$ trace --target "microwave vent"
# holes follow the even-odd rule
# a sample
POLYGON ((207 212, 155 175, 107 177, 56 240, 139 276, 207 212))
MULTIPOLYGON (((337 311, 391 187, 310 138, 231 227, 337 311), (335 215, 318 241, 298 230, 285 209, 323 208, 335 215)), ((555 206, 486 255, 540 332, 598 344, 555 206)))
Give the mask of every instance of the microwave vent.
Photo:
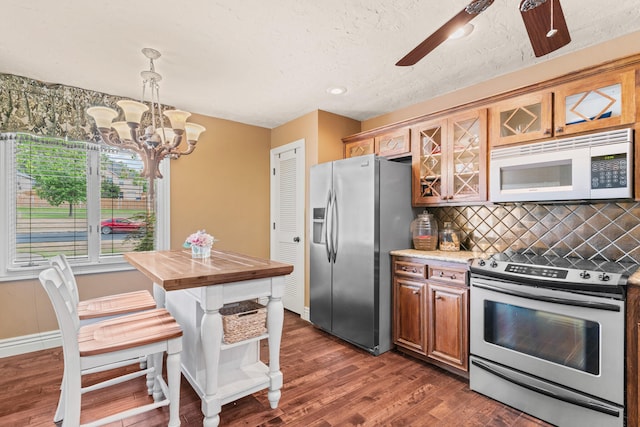
POLYGON ((491 159, 509 158, 529 155, 543 153, 557 152, 579 148, 585 148, 618 143, 627 143, 632 141, 632 129, 621 129, 616 130, 591 134, 536 143, 516 146, 492 149, 490 155, 491 159))

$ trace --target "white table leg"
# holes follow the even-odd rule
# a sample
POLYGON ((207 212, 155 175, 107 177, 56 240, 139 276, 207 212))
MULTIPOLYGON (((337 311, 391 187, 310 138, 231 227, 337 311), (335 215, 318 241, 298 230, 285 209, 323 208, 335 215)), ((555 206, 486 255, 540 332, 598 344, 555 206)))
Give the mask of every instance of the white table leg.
POLYGON ((282 296, 284 291, 284 277, 274 277, 272 280, 272 290, 267 307, 267 326, 269 333, 268 339, 269 351, 269 372, 270 384, 268 394, 271 409, 277 408, 281 395, 281 390, 283 383, 283 377, 280 368, 280 348, 284 317, 284 308, 282 300, 282 296))
POLYGON ((166 306, 166 293, 165 289, 161 286, 154 282, 153 287, 153 296, 156 302, 156 306, 159 308, 165 308, 166 306))
POLYGON ((217 427, 220 421, 219 414, 221 410, 221 405, 219 399, 215 396, 218 391, 218 370, 223 332, 222 317, 219 312, 223 305, 223 286, 206 286, 202 290, 201 306, 204 312, 201 324, 201 339, 203 351, 205 368, 205 373, 204 396, 202 396, 202 411, 205 417, 203 423, 203 427, 217 427))

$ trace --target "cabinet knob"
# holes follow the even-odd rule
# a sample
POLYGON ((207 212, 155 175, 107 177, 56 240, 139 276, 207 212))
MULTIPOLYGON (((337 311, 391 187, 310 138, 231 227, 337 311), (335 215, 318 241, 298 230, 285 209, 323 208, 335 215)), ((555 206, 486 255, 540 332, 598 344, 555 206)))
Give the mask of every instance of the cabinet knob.
POLYGON ((452 280, 455 280, 456 279, 456 275, 454 274, 452 274, 451 277, 452 280))
POLYGON ((555 131, 557 132, 555 133, 561 133, 565 130, 564 129, 563 127, 557 127, 555 131))
POLYGON ((549 129, 547 129, 544 131, 544 135, 551 135, 551 129, 547 128, 549 129))
POLYGON ((438 295, 434 298, 437 300, 442 300, 443 298, 442 296, 438 295))
POLYGON ((414 290, 411 292, 415 295, 419 294, 419 291, 418 290, 414 290))
POLYGON ((440 271, 439 276, 439 277, 443 277, 444 276, 444 272, 442 271, 440 271))

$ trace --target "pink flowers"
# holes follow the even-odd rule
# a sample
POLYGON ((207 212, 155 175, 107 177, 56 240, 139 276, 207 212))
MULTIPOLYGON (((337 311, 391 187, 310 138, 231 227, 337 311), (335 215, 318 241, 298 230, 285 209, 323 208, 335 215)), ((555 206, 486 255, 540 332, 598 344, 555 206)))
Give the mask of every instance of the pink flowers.
POLYGON ((205 230, 200 230, 188 236, 183 246, 186 248, 190 248, 191 246, 204 247, 211 247, 216 239, 211 235, 207 234, 205 230))

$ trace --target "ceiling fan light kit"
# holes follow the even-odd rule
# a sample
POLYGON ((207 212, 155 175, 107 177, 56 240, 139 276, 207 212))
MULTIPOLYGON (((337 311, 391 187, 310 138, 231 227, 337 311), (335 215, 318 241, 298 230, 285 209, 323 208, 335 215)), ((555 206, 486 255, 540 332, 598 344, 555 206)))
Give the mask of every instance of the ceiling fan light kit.
MULTIPOLYGON (((536 57, 543 56, 568 44, 571 40, 559 0, 522 0, 519 7, 526 30, 536 57)), ((472 18, 485 11, 495 0, 473 0, 465 8, 444 24, 395 64, 398 66, 409 66, 414 65, 429 53, 449 38, 459 29, 469 24, 472 18)))
POLYGON ((449 38, 450 40, 454 40, 458 39, 463 38, 469 35, 473 32, 474 28, 473 24, 469 23, 467 23, 467 24, 459 28, 450 35, 449 38))

